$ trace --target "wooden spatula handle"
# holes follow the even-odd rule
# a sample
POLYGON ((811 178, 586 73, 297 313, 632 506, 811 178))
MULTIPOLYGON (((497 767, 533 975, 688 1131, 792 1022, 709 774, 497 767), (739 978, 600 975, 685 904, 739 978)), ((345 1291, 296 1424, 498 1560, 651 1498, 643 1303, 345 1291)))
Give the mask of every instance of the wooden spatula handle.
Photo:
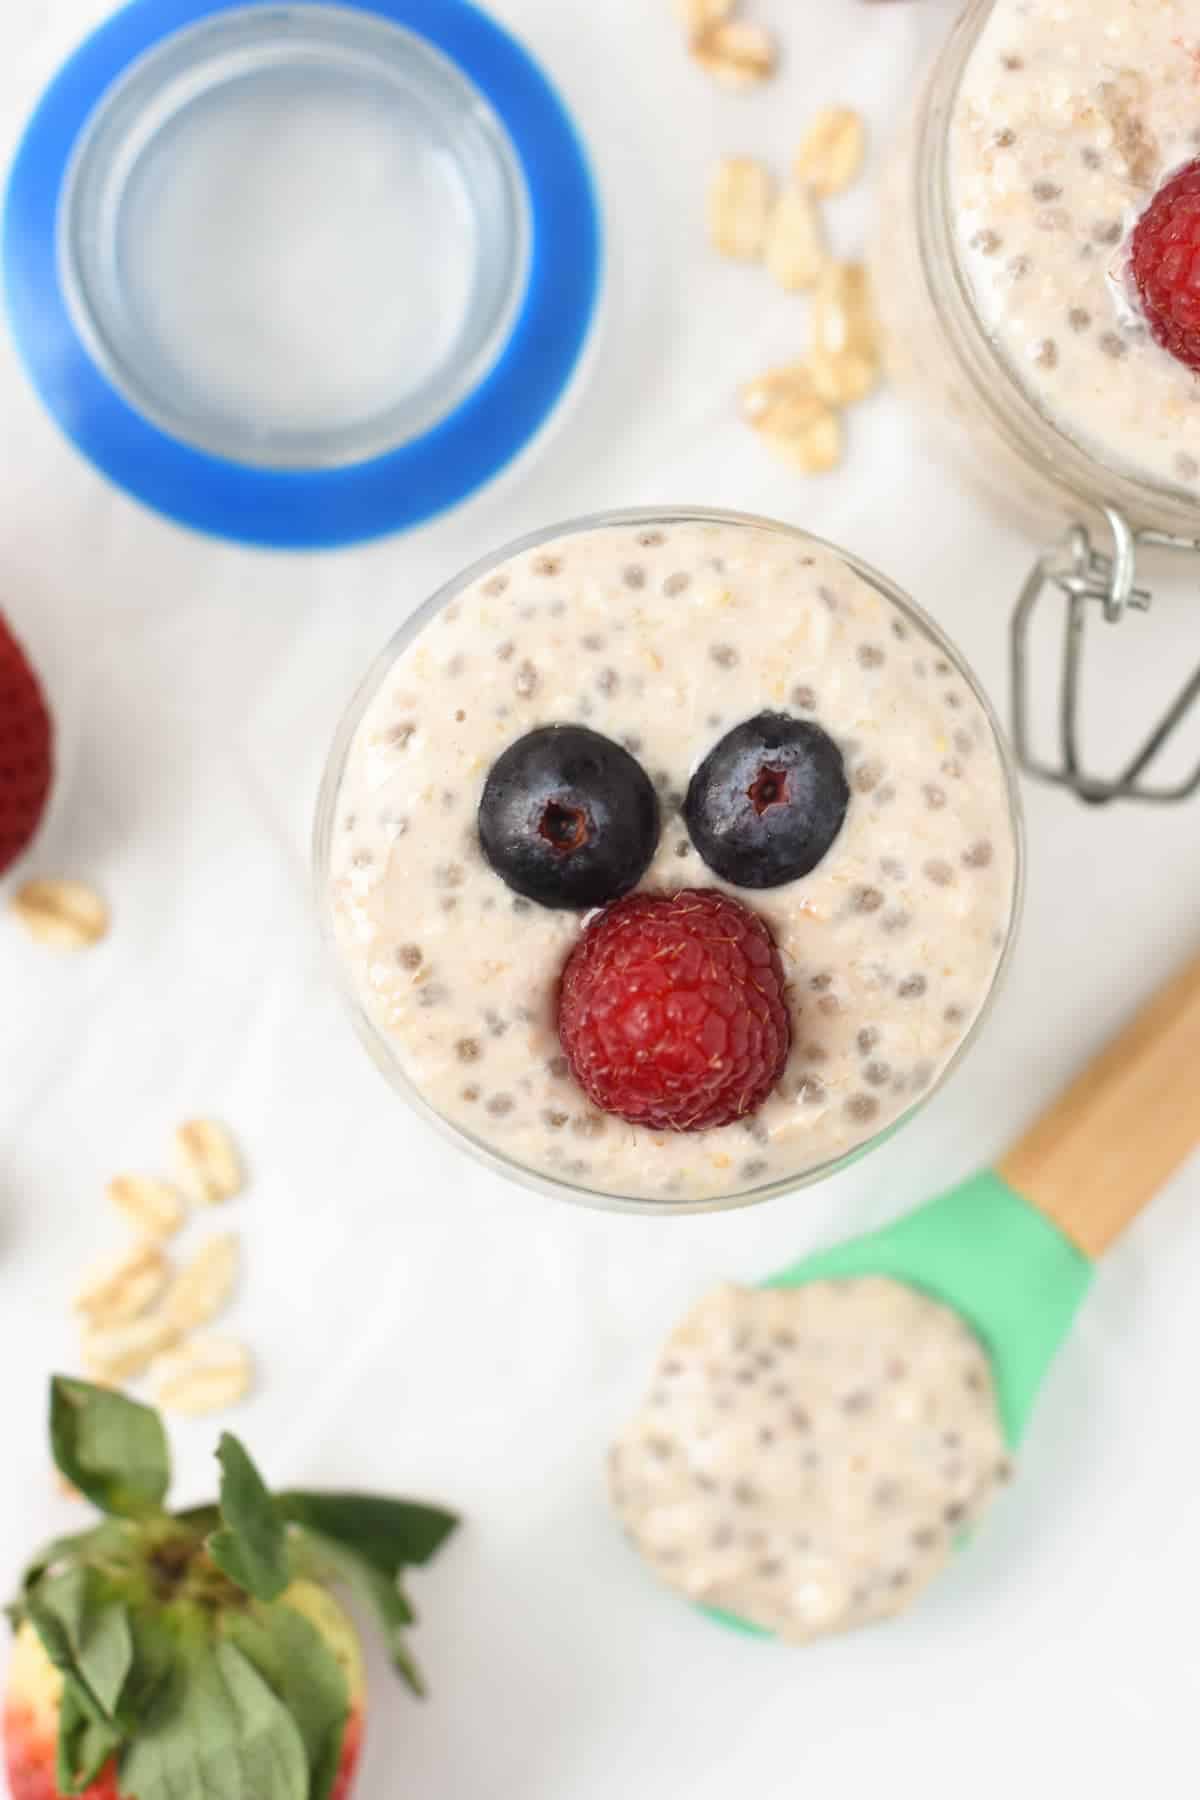
POLYGON ((1047 1215, 1088 1257, 1097 1258, 1171 1177, 1200 1142, 1200 960, 1200 955, 1175 976, 1095 1060, 997 1166, 1003 1179, 1047 1215))

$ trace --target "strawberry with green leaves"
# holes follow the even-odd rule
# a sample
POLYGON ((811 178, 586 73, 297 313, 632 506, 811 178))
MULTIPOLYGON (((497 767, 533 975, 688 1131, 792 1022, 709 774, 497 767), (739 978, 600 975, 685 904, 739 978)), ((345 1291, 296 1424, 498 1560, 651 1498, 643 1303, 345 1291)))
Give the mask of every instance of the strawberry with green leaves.
POLYGON ((427 1563, 457 1525, 454 1516, 436 1507, 353 1494, 290 1492, 272 1496, 237 1438, 221 1437, 219 1504, 171 1514, 165 1507, 170 1473, 166 1437, 157 1413, 112 1391, 57 1377, 51 1387, 51 1439, 59 1471, 107 1516, 95 1529, 51 1543, 27 1572, 20 1597, 9 1610, 17 1635, 2 1719, 10 1800, 288 1800, 349 1800, 361 1746, 365 1708, 362 1653, 355 1627, 329 1589, 342 1586, 376 1614, 396 1669, 418 1694, 424 1690, 403 1638, 414 1617, 400 1584, 405 1567, 427 1563))

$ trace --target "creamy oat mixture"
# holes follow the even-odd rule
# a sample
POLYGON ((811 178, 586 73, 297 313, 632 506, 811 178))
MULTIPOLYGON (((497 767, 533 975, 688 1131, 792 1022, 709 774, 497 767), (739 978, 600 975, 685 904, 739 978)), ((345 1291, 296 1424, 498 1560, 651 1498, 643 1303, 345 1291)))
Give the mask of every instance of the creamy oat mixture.
POLYGON ((645 1405, 610 1453, 611 1503, 635 1546, 662 1579, 694 1601, 730 1612, 789 1641, 801 1642, 891 1616, 909 1606, 942 1568, 963 1532, 977 1521, 1011 1471, 986 1352, 959 1314, 895 1280, 868 1276, 810 1284, 789 1290, 720 1288, 695 1307, 665 1344, 645 1405))
POLYGON ((1191 0, 997 0, 965 70, 951 129, 951 194, 961 259, 986 329, 1041 412, 1099 461, 1143 480, 1200 494, 1200 384, 1194 374, 1156 344, 1141 320, 1127 268, 1129 233, 1165 178, 1197 155, 1200 144, 1200 19, 1191 0))
POLYGON ((871 1139, 914 1102, 962 1041, 991 987, 1014 905, 1015 849, 1004 770, 988 718, 960 673, 910 621, 830 550, 789 534, 733 524, 686 522, 658 527, 630 523, 563 538, 493 570, 451 603, 400 655, 371 700, 352 742, 337 799, 330 868, 336 936, 360 1005, 401 1070, 439 1114, 515 1162, 603 1193, 672 1200, 717 1197, 807 1172, 871 1139), (853 795, 843 829, 824 861, 805 879, 743 898, 770 922, 789 977, 794 1046, 781 1083, 754 1118, 707 1133, 659 1134, 595 1113, 569 1075, 556 1035, 556 980, 581 928, 579 914, 548 910, 513 894, 480 856, 475 817, 487 771, 504 748, 538 724, 580 722, 625 744, 651 776, 661 796, 662 837, 643 887, 720 885, 692 848, 679 809, 691 773, 723 733, 767 707, 819 722, 842 748, 853 795))

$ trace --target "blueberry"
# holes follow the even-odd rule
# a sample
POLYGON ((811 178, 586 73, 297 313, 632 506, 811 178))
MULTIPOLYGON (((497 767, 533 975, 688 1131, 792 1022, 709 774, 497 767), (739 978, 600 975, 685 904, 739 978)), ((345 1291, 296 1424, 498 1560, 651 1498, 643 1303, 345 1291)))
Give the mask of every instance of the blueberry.
POLYGON ((733 729, 719 741, 694 774, 686 797, 685 816, 692 842, 705 863, 718 875, 736 886, 757 889, 779 886, 809 873, 827 853, 840 832, 850 798, 843 758, 836 744, 818 724, 765 711, 733 729))
POLYGON ((654 856, 660 830, 658 801, 652 784, 638 762, 613 740, 579 725, 552 725, 529 732, 503 752, 489 772, 479 809, 478 826, 483 853, 496 873, 514 891, 549 908, 587 908, 604 904, 635 887, 654 856))

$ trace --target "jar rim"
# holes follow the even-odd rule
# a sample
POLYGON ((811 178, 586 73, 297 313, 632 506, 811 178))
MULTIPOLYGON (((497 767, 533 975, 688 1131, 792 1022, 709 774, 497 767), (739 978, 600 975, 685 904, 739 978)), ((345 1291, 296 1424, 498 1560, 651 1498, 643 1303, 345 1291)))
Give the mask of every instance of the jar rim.
POLYGON ((1200 502, 1182 489, 1105 463, 1041 409, 1015 367, 986 330, 958 249, 951 178, 950 127, 972 55, 997 0, 969 0, 932 67, 918 113, 912 170, 919 254, 925 287, 946 341, 979 406, 1016 454, 1040 477, 1090 515, 1113 507, 1136 528, 1195 536, 1200 525, 1200 502))
POLYGON ((404 622, 374 659, 347 706, 335 734, 319 790, 312 841, 312 868, 316 907, 326 951, 359 1038, 386 1079, 417 1114, 476 1161, 529 1189, 597 1210, 629 1213, 687 1215, 732 1210, 758 1204, 830 1177, 880 1146, 911 1120, 945 1084, 979 1036, 1004 983, 1021 927, 1026 875, 1025 828, 1015 757, 994 707, 962 651, 916 601, 872 565, 802 527, 755 514, 688 505, 615 509, 577 517, 524 535, 484 555, 446 582, 404 622), (401 1066, 360 1002, 337 941, 329 883, 335 817, 350 749, 361 722, 398 657, 455 598, 498 566, 547 543, 587 532, 620 527, 658 527, 693 523, 737 526, 784 535, 829 550, 925 634, 956 668, 984 712, 1002 769, 1013 853, 1013 884, 1005 937, 986 993, 972 1023, 929 1087, 885 1128, 843 1154, 808 1169, 727 1194, 697 1198, 656 1197, 599 1190, 545 1173, 501 1152, 440 1114, 401 1066))

